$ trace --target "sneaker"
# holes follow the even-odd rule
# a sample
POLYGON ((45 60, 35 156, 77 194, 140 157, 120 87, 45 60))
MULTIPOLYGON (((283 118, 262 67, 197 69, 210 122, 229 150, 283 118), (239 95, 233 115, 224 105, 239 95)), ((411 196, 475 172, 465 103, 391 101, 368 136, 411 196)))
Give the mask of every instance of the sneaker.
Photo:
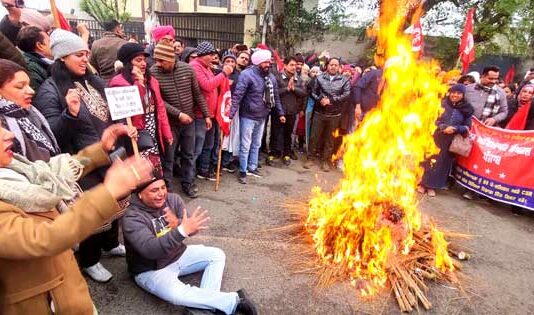
POLYGON ((110 281, 112 277, 112 275, 108 270, 104 268, 100 262, 99 262, 94 265, 87 268, 84 268, 83 271, 92 279, 97 282, 104 283, 110 281))
POLYGON ((236 309, 236 313, 239 313, 245 315, 257 315, 258 313, 257 309, 254 302, 250 299, 244 289, 239 289, 237 293, 239 297, 239 302, 236 309))
POLYGON ((463 198, 470 200, 474 200, 475 198, 475 197, 474 193, 470 191, 466 191, 462 196, 463 196, 463 198))
POLYGON ((238 179, 239 183, 244 184, 248 183, 246 181, 246 179, 247 173, 245 172, 239 172, 239 176, 238 179))
POLYGON ((189 198, 193 198, 193 199, 198 197, 198 188, 193 184, 189 185, 184 185, 182 186, 182 190, 189 198))
POLYGON ((266 161, 266 165, 271 166, 275 165, 274 164, 275 157, 272 155, 270 155, 266 158, 265 163, 266 161))
POLYGON ((263 175, 258 168, 254 170, 250 170, 245 174, 250 175, 258 178, 262 178, 263 176, 263 175))
POLYGON ((296 151, 291 150, 289 154, 290 159, 293 160, 298 160, 298 157, 296 153, 294 152, 296 151))
POLYGON ((284 156, 283 159, 283 164, 287 166, 289 166, 291 164, 291 160, 290 156, 284 156))
POLYGON ((222 169, 227 172, 230 173, 235 173, 237 169, 237 168, 234 163, 229 163, 229 164, 225 166, 224 165, 222 169))
POLYGON ((330 165, 329 167, 328 162, 324 161, 320 163, 322 164, 321 165, 320 167, 323 172, 329 172, 330 170, 330 165))
POLYGON ((103 251, 104 256, 110 256, 125 257, 126 255, 126 250, 124 245, 123 244, 119 244, 118 246, 108 251, 103 251))
POLYGON ((197 178, 212 181, 216 181, 216 176, 213 171, 210 171, 206 173, 200 172, 196 175, 197 178))

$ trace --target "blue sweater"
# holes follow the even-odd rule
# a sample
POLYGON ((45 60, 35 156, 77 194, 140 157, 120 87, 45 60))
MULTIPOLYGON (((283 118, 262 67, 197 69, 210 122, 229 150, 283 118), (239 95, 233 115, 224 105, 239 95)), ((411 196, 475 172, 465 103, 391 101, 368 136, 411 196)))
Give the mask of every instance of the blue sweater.
MULTIPOLYGON (((229 117, 232 119, 239 108, 239 116, 254 120, 263 120, 268 116, 271 110, 265 103, 263 99, 265 87, 265 82, 260 70, 256 65, 243 71, 239 76, 238 81, 232 94, 232 104, 229 117)), ((284 116, 284 112, 281 106, 276 78, 273 74, 268 74, 273 86, 275 105, 277 112, 280 116, 284 116)))

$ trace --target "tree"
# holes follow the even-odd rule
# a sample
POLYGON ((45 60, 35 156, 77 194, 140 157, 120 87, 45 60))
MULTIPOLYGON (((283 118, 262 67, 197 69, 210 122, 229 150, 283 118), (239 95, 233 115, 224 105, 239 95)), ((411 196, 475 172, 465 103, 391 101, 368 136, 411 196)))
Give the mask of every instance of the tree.
POLYGON ((95 19, 102 26, 105 21, 113 20, 114 19, 121 23, 127 22, 131 18, 131 14, 126 11, 127 0, 82 0, 80 3, 80 8, 85 12, 95 19))

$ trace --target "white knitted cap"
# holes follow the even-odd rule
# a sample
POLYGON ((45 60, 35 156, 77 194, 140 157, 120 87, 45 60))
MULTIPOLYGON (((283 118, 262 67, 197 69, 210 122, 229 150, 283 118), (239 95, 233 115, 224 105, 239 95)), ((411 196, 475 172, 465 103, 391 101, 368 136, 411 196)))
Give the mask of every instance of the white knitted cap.
POLYGON ((84 42, 82 38, 71 32, 61 29, 57 29, 53 31, 50 37, 50 43, 52 52, 54 56, 54 60, 56 60, 69 55, 75 53, 79 51, 89 51, 88 44, 84 42))
POLYGON ((258 65, 266 61, 270 61, 272 56, 272 53, 268 50, 263 49, 259 49, 254 52, 251 57, 252 62, 254 65, 258 65))

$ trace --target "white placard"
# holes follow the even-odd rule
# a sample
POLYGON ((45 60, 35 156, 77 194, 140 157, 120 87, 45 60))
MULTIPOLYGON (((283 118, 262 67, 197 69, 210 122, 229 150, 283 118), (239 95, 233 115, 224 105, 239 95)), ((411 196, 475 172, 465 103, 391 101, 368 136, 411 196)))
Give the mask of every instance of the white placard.
POLYGON ((105 88, 105 92, 111 116, 114 121, 138 115, 144 114, 144 111, 139 91, 137 86, 129 86, 127 87, 121 87, 105 88))

